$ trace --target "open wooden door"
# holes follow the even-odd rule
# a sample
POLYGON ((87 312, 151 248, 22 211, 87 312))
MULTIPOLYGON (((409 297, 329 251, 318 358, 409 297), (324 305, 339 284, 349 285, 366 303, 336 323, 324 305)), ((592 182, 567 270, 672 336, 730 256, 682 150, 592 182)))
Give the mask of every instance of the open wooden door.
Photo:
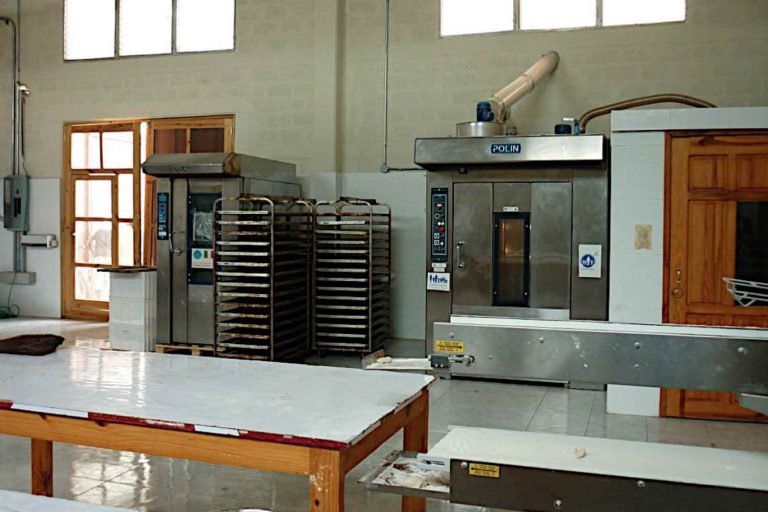
MULTIPOLYGON (((756 306, 744 307, 737 305, 728 292, 722 278, 731 277, 768 283, 768 135, 713 134, 669 136, 667 148, 669 160, 666 205, 667 210, 666 293, 668 323, 768 327, 768 307, 756 306)), ((765 416, 739 406, 734 394, 726 393, 666 389, 662 391, 661 416, 709 419, 747 420, 768 420, 765 416)))

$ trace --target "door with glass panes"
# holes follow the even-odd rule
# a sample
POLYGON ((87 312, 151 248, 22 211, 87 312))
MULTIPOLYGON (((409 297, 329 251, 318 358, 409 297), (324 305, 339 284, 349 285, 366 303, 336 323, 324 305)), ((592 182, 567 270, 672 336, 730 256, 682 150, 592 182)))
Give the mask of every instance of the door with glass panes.
POLYGON ((62 260, 62 316, 70 318, 106 319, 108 315, 109 285, 109 274, 97 271, 101 268, 139 265, 141 256, 141 236, 140 193, 141 123, 137 121, 99 124, 69 124, 65 126, 65 152, 61 256, 62 260))

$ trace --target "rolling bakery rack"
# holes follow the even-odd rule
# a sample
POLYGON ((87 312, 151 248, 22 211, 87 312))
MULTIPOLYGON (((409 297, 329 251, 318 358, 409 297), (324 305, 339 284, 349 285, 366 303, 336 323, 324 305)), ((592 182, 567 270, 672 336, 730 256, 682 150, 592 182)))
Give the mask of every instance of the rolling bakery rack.
POLYGON ((308 351, 311 303, 310 296, 313 216, 314 208, 311 202, 288 197, 252 197, 220 198, 214 205, 215 223, 214 279, 215 317, 214 351, 217 356, 242 357, 272 361, 299 361, 308 351))
POLYGON ((312 349, 318 351, 340 351, 370 353, 380 349, 390 336, 391 207, 376 201, 343 197, 337 202, 319 202, 315 205, 313 276, 313 324, 312 349))

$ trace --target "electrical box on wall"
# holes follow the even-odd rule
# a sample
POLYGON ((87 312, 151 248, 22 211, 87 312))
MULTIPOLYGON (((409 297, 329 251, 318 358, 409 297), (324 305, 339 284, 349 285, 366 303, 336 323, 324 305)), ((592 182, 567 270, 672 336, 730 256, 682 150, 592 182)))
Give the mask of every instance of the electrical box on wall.
POLYGON ((8 230, 18 232, 24 232, 28 231, 28 219, 29 183, 29 177, 25 175, 10 175, 3 178, 3 207, 4 227, 8 230))

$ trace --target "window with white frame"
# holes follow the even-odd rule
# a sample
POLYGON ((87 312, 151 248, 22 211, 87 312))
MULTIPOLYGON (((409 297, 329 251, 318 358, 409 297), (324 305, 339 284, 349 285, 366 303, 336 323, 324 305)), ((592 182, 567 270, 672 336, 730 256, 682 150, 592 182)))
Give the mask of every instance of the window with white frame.
POLYGON ((568 29, 677 22, 686 20, 686 0, 441 0, 441 36, 447 36, 512 31, 568 29))
POLYGON ((192 52, 233 50, 235 43, 235 0, 64 0, 64 60, 85 60, 147 55, 157 55, 192 52))

